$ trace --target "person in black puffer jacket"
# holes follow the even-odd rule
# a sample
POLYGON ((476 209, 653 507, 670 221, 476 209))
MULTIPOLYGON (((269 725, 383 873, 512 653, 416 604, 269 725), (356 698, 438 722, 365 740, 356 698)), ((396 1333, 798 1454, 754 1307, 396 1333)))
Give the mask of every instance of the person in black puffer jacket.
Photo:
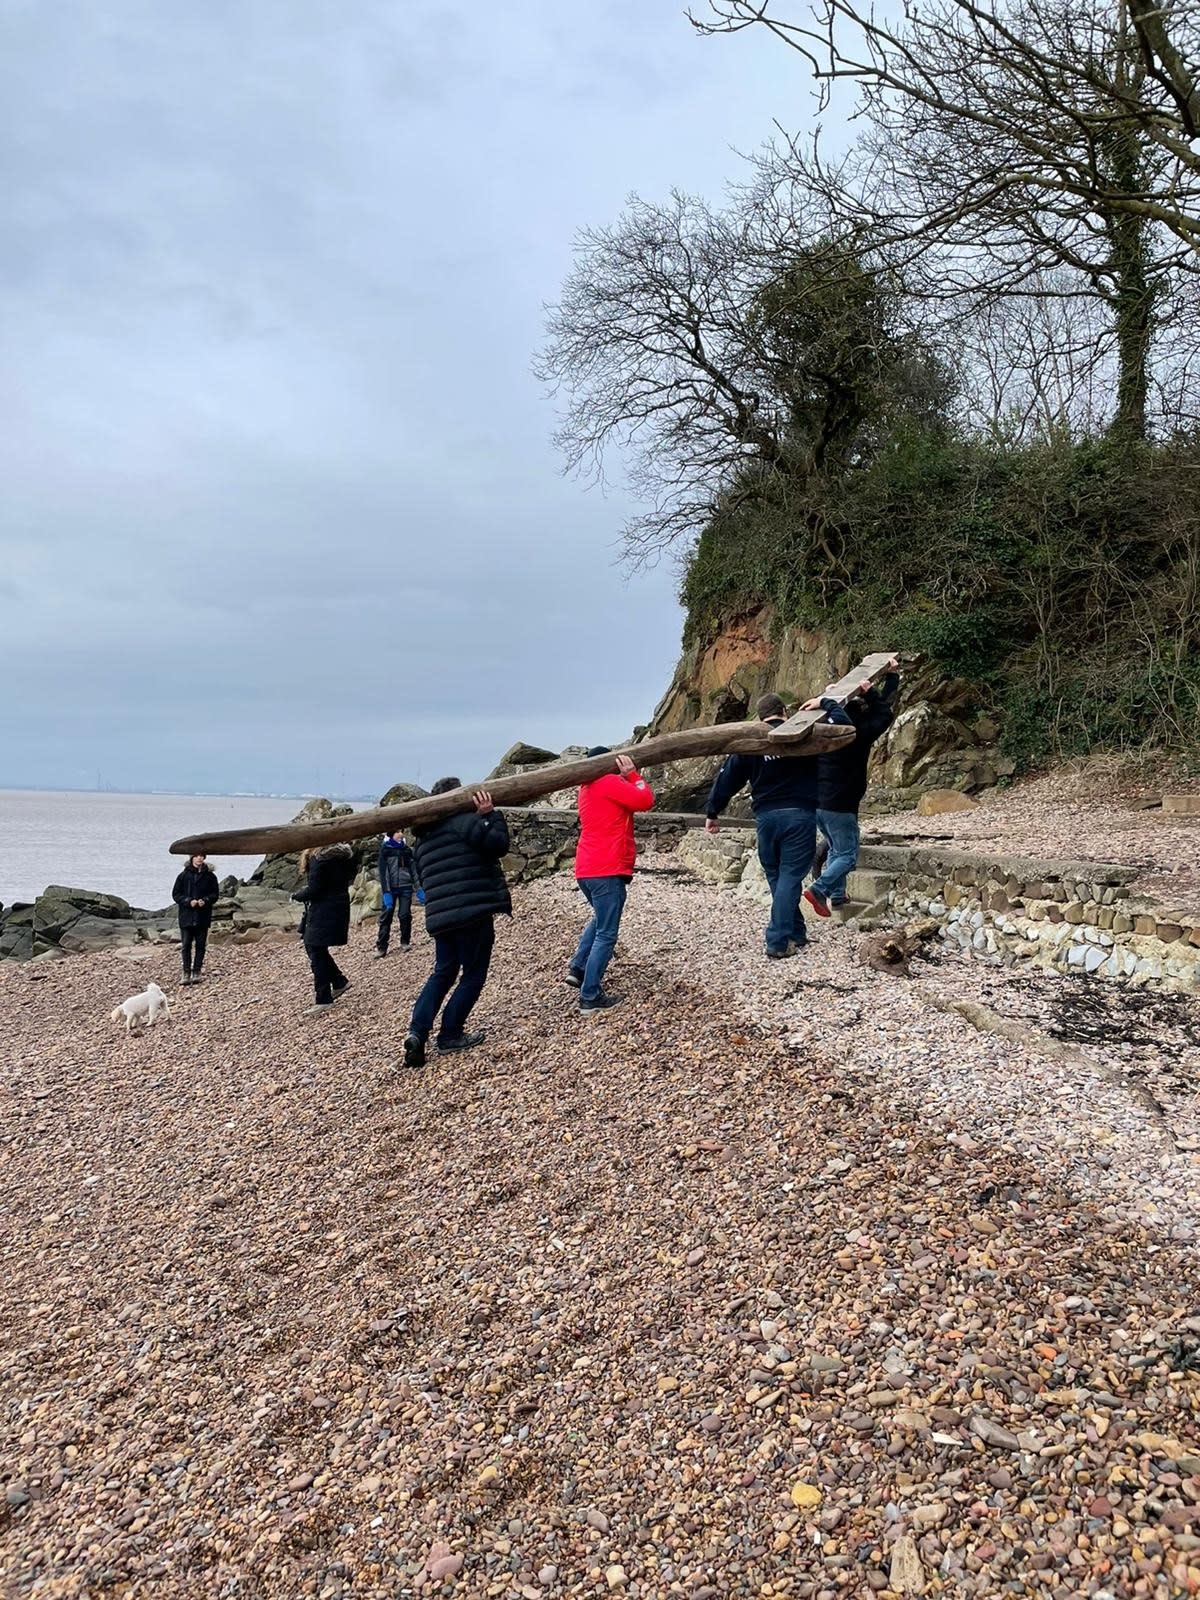
POLYGON ((192 856, 175 881, 172 893, 177 905, 181 938, 183 985, 200 982, 213 907, 219 896, 219 886, 215 873, 208 865, 204 854, 199 853, 192 856))
POLYGON ((330 953, 330 946, 345 946, 349 940, 350 907, 349 888, 357 872, 353 852, 346 843, 337 843, 318 849, 305 851, 301 856, 300 869, 305 876, 305 886, 291 897, 305 905, 300 930, 313 973, 315 1000, 311 1012, 326 1012, 350 985, 330 953))
MULTIPOLYGON (((512 901, 501 863, 509 848, 509 831, 503 814, 495 810, 486 790, 474 795, 474 813, 458 813, 414 829, 416 867, 426 898, 426 928, 435 941, 435 966, 415 1004, 404 1046, 404 1064, 411 1068, 425 1065, 425 1047, 446 996, 459 980, 442 1016, 437 1046, 443 1054, 471 1048, 483 1042, 484 1031, 465 1033, 465 1024, 486 983, 494 941, 494 915, 511 915, 512 901)), ((457 778, 444 778, 434 784, 430 794, 437 795, 462 787, 457 778)))
POLYGON ((393 916, 398 920, 401 948, 407 948, 411 944, 413 887, 420 887, 414 856, 401 831, 397 830, 384 836, 378 856, 378 872, 382 903, 378 924, 376 947, 376 958, 387 957, 393 916))

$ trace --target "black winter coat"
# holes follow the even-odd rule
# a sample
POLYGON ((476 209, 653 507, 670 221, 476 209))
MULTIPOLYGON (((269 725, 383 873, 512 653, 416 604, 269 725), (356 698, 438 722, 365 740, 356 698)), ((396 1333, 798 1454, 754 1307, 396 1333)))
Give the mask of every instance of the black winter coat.
POLYGON ((854 742, 839 750, 819 756, 817 763, 817 807, 822 810, 856 814, 868 787, 867 770, 872 745, 889 729, 895 715, 894 702, 899 683, 898 675, 888 673, 879 690, 873 688, 849 701, 844 709, 858 730, 854 742))
POLYGON ((416 829, 414 850, 420 881, 426 896, 426 928, 433 937, 493 914, 512 914, 511 897, 500 861, 509 851, 509 830, 503 813, 494 811, 486 815, 458 814, 416 829))
MULTIPOLYGON (((726 758, 715 779, 706 802, 706 815, 713 820, 719 817, 731 800, 746 784, 750 784, 752 810, 756 818, 773 810, 786 809, 815 810, 818 804, 819 757, 734 754, 726 758)), ((823 701, 829 723, 845 725, 852 720, 835 701, 823 701)), ((784 719, 766 719, 771 726, 778 726, 784 719)))
POLYGON ((173 899, 178 907, 179 924, 181 929, 207 928, 211 924, 213 906, 219 896, 219 887, 217 878, 211 867, 206 864, 197 869, 189 861, 176 878, 172 893, 173 899), (205 903, 199 907, 191 906, 190 901, 200 899, 205 903))
POLYGON ((349 888, 356 874, 355 855, 348 844, 337 843, 316 851, 308 862, 306 886, 291 897, 305 905, 302 929, 305 946, 321 947, 346 945, 349 935, 350 911, 349 888))
POLYGON ((378 859, 378 873, 381 892, 397 894, 414 886, 416 871, 413 852, 406 842, 394 843, 386 837, 380 848, 378 859))

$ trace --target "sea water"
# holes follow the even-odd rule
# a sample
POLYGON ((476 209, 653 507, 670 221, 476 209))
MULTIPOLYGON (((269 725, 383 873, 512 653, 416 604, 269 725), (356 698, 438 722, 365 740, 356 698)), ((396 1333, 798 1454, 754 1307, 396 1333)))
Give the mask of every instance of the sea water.
MULTIPOLYGON (((286 822, 297 814, 304 802, 294 797, 208 796, 0 790, 0 904, 33 900, 49 883, 112 893, 143 909, 157 909, 171 904, 171 888, 184 859, 167 854, 172 840, 195 833, 286 822)), ((213 856, 210 861, 219 878, 231 874, 246 878, 261 857, 213 856)))

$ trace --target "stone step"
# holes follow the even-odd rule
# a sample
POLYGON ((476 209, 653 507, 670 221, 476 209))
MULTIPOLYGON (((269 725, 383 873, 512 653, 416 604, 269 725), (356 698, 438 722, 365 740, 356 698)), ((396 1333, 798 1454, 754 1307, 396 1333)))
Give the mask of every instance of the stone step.
POLYGON ((831 908, 833 919, 843 923, 863 913, 868 907, 869 902, 859 899, 852 898, 842 906, 831 908))
POLYGON ((849 874, 847 882, 847 891, 852 899, 871 904, 880 899, 885 898, 895 886, 895 874, 859 868, 849 874))

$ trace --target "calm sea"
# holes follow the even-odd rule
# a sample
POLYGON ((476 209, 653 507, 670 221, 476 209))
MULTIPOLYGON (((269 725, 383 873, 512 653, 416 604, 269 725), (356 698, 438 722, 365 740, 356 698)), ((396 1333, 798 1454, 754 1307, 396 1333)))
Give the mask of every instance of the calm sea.
MULTIPOLYGON (((156 909, 170 904, 172 886, 183 860, 167 854, 171 840, 196 832, 290 821, 304 802, 295 798, 150 795, 100 792, 44 792, 0 790, 0 903, 33 900, 49 883, 98 890, 120 895, 136 907, 156 909)), ((260 858, 226 856, 211 860, 218 876, 247 876, 260 858)))

